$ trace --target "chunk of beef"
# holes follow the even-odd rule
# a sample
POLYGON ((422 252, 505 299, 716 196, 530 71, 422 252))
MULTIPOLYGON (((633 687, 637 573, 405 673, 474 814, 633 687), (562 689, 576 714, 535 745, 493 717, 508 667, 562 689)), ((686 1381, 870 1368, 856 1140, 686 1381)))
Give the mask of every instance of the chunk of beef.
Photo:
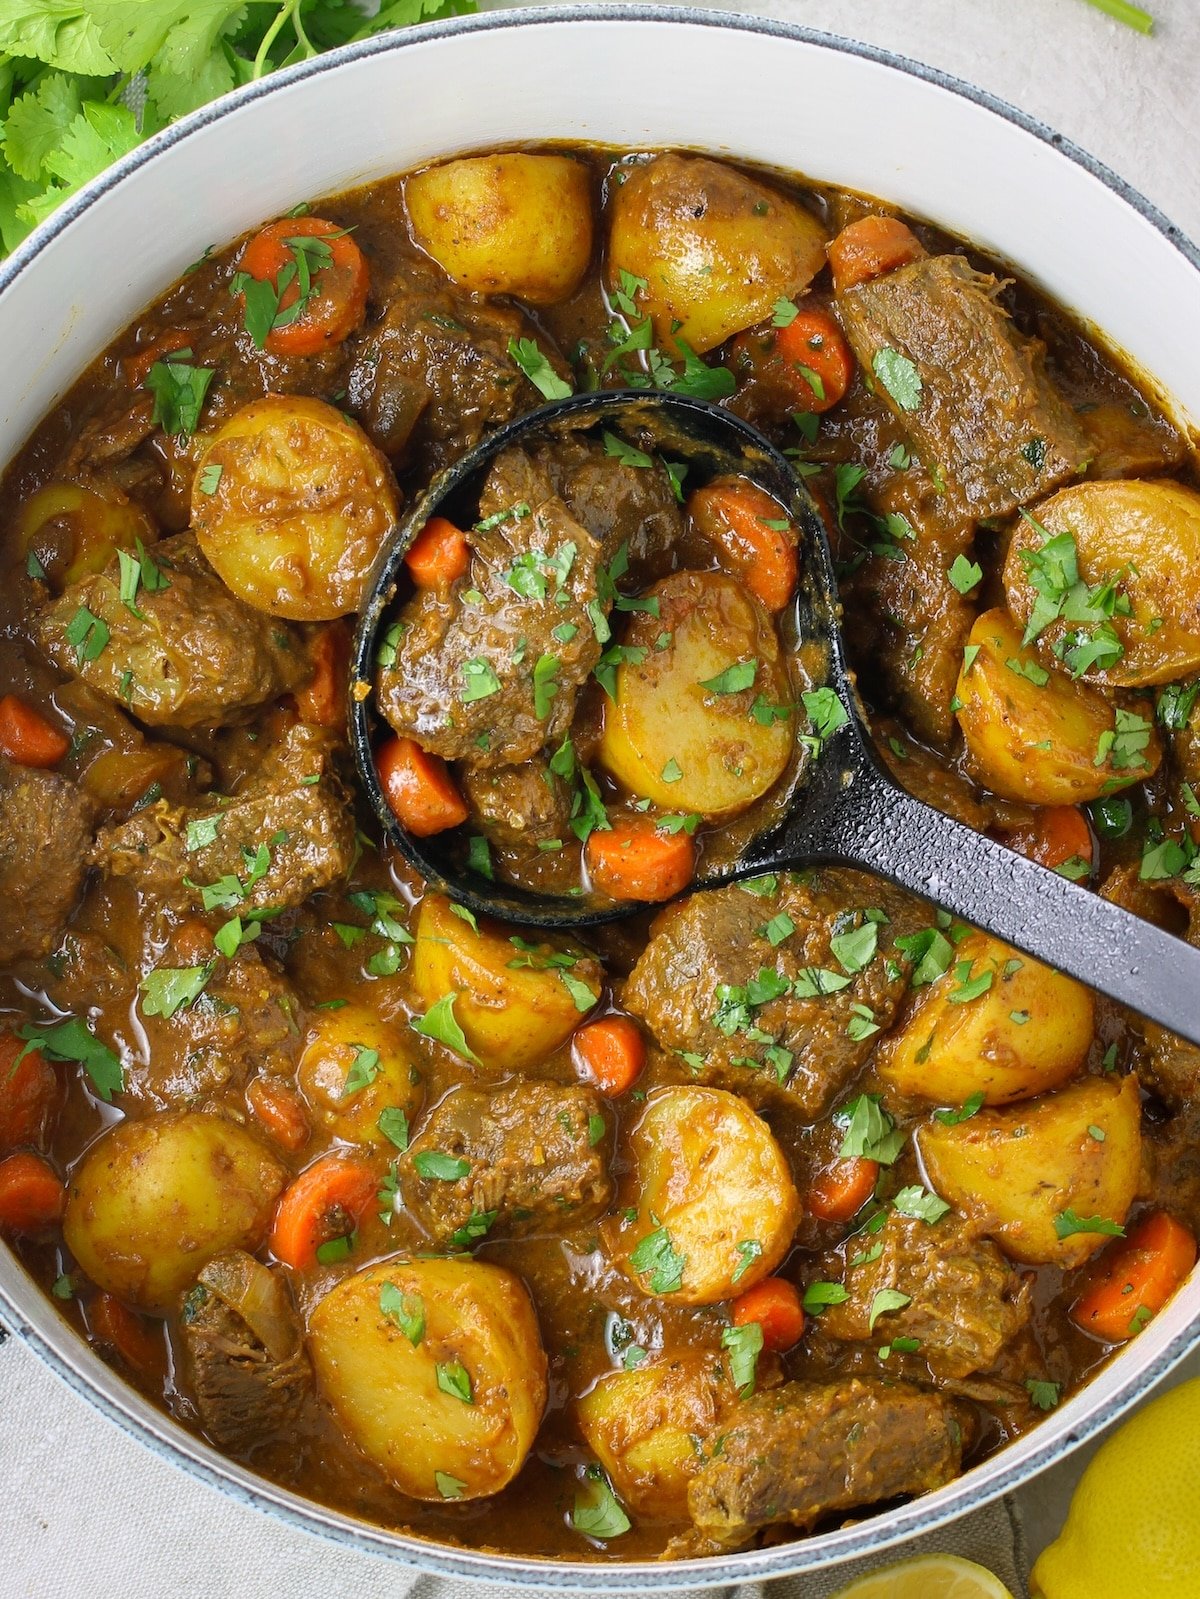
POLYGON ((1124 404, 1112 402, 1091 405, 1079 413, 1079 422, 1090 443, 1090 478, 1118 479, 1151 475, 1180 467, 1186 459, 1186 450, 1179 433, 1161 416, 1150 413, 1145 405, 1134 401, 1124 404))
POLYGON ((311 1387, 311 1373, 304 1347, 302 1330, 282 1278, 241 1250, 232 1250, 213 1258, 200 1272, 197 1284, 185 1295, 181 1326, 188 1375, 204 1430, 219 1448, 244 1456, 294 1425, 311 1387))
POLYGON ((9 914, 0 920, 0 963, 44 955, 52 949, 79 896, 91 844, 94 809, 91 799, 66 779, 51 771, 24 767, 0 758, 0 891, 9 907, 19 907, 20 915, 9 914))
POLYGON ((783 1524, 808 1529, 824 1516, 932 1490, 953 1479, 961 1471, 965 1415, 953 1401, 900 1382, 851 1378, 829 1383, 794 1382, 754 1395, 719 1430, 724 1443, 717 1452, 714 1437, 704 1440, 705 1461, 688 1486, 688 1507, 696 1532, 715 1548, 734 1549, 746 1544, 762 1527, 783 1524))
POLYGON ((630 468, 608 455, 602 445, 579 438, 568 438, 535 448, 534 457, 539 468, 545 472, 575 518, 583 524, 602 545, 605 559, 611 559, 622 545, 626 546, 630 568, 636 582, 659 574, 658 563, 678 542, 685 531, 682 511, 664 467, 657 461, 650 467, 630 468))
POLYGON ((139 587, 130 607, 122 601, 119 565, 115 558, 104 570, 72 585, 44 611, 36 626, 37 641, 56 664, 147 723, 194 727, 226 723, 303 682, 312 671, 298 633, 286 623, 246 606, 229 591, 206 563, 191 533, 183 533, 154 545, 153 558, 164 584, 157 588, 139 587), (88 612, 95 621, 88 633, 88 612))
POLYGON ((837 311, 863 370, 872 372, 925 466, 940 469, 950 491, 977 518, 1003 516, 1051 491, 1081 470, 1093 451, 1089 439, 1044 370, 1044 346, 1021 335, 998 302, 1001 281, 976 272, 961 255, 931 256, 850 289, 839 297, 837 311), (909 365, 921 382, 917 394, 909 365))
POLYGON ((513 1237, 566 1230, 594 1217, 607 1207, 613 1193, 603 1149, 593 1135, 602 1120, 600 1098, 589 1088, 521 1079, 493 1094, 459 1086, 446 1095, 433 1111, 397 1167, 403 1201, 438 1245, 471 1242, 471 1220, 490 1217, 486 1232, 513 1237), (421 1156, 435 1151, 467 1162, 471 1170, 453 1182, 420 1173, 421 1156))
POLYGON ((896 721, 872 718, 876 750, 896 781, 912 795, 980 832, 984 832, 995 819, 966 778, 906 736, 906 729, 896 721))
POLYGON ((952 1214, 933 1224, 891 1212, 883 1229, 871 1240, 856 1239, 826 1260, 819 1276, 844 1275, 850 1298, 821 1313, 820 1332, 831 1339, 882 1346, 899 1337, 919 1339, 919 1352, 936 1375, 955 1379, 991 1369, 1006 1344, 1029 1323, 1032 1312, 1029 1279, 1009 1264, 992 1241, 979 1237, 970 1226, 952 1214), (908 1302, 871 1322, 877 1295, 886 1289, 908 1296, 908 1302), (845 1256, 872 1255, 879 1244, 880 1254, 852 1267, 844 1264, 845 1256))
POLYGON ((230 891, 221 902, 238 911, 299 906, 313 893, 345 877, 354 858, 355 826, 352 802, 334 764, 335 741, 329 732, 304 724, 295 724, 230 800, 211 795, 205 804, 189 809, 160 802, 99 833, 92 862, 113 875, 135 878, 148 897, 176 904, 203 905, 203 889, 229 879, 230 891))
MULTIPOLYGON (((736 1091, 756 1104, 787 1103, 808 1121, 817 1120, 858 1072, 874 1045, 874 1037, 855 1038, 846 1030, 858 1007, 867 1006, 881 1029, 888 1027, 906 990, 905 961, 876 954, 840 989, 846 975, 830 941, 855 929, 857 914, 872 909, 884 913, 876 934, 879 952, 890 948, 895 937, 928 924, 931 913, 914 899, 864 874, 835 870, 797 877, 784 874, 771 894, 756 894, 739 885, 699 894, 664 911, 623 992, 626 1007, 645 1022, 663 1048, 685 1053, 696 1080, 736 1091), (791 929, 774 948, 766 933, 782 934, 790 922, 791 929)), ((862 934, 864 955, 870 934, 862 934)))
POLYGON ((469 767, 463 774, 462 788, 475 824, 491 843, 493 863, 499 878, 542 892, 565 893, 579 878, 580 846, 570 827, 571 797, 565 784, 553 773, 542 755, 520 765, 490 770, 469 767))
POLYGON ((485 767, 516 765, 561 739, 571 722, 578 690, 601 654, 589 608, 609 609, 599 598, 600 542, 569 513, 544 472, 522 450, 506 450, 492 465, 480 499, 480 523, 503 519, 468 534, 473 548, 469 571, 452 586, 420 590, 404 608, 394 664, 378 670, 379 707, 393 728, 439 756, 485 767))

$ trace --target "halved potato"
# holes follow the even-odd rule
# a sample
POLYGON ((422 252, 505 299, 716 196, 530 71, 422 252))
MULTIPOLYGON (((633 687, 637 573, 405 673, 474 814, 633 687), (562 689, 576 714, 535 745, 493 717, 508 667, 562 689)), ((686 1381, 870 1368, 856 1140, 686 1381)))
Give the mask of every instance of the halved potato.
POLYGON ((1086 1230, 1089 1223, 1123 1224, 1138 1188, 1141 1164, 1140 1098, 1135 1077, 1129 1076, 1118 1082, 1092 1077, 1029 1104, 1001 1110, 984 1111, 952 1127, 932 1121, 918 1130, 916 1141, 930 1184, 942 1197, 975 1221, 1016 1261, 1034 1264, 1053 1264, 1065 1269, 1080 1265, 1103 1246, 1111 1232, 1086 1230))
POLYGON ((1045 669, 1033 650, 1021 647, 1021 633, 1002 607, 981 614, 972 628, 956 688, 958 720, 964 734, 971 773, 979 782, 1003 798, 1043 805, 1081 804, 1151 775, 1161 762, 1162 748, 1154 726, 1154 708, 1147 702, 1128 707, 1117 706, 1089 684, 1075 682, 1056 668, 1045 669))
POLYGON ((791 199, 724 164, 705 158, 666 154, 627 169, 612 193, 608 264, 609 285, 618 288, 622 269, 646 282, 638 307, 651 313, 659 345, 674 350, 676 337, 702 355, 734 334, 769 317, 777 300, 796 296, 825 265, 826 231, 818 220, 791 199))
POLYGON ((788 1250, 802 1211, 784 1156, 766 1123, 738 1095, 719 1089, 685 1085, 653 1091, 628 1140, 633 1167, 621 1202, 631 1214, 609 1232, 609 1249, 618 1265, 645 1293, 690 1304, 713 1304, 745 1291, 771 1272, 788 1250))
POLYGON ((526 929, 526 935, 481 921, 476 929, 452 912, 449 899, 428 893, 420 904, 414 928, 416 940, 408 973, 418 1009, 426 1013, 448 994, 454 995, 454 1013, 470 1048, 487 1068, 518 1072, 541 1061, 568 1038, 588 1009, 586 994, 599 998, 604 974, 594 956, 560 940, 544 939, 526 929), (575 956, 573 965, 561 960, 567 955, 575 956))
POLYGON ((204 555, 228 587, 247 604, 277 616, 306 621, 327 620, 357 610, 370 566, 396 520, 399 494, 388 462, 359 427, 331 405, 311 397, 269 395, 238 410, 207 443, 198 460, 192 495, 192 523, 204 555))
MULTIPOLYGON (((1119 594, 1129 600, 1129 614, 1114 613, 1110 621, 1123 651, 1112 664, 1083 672, 1084 679, 1117 687, 1142 687, 1164 683, 1200 672, 1200 493, 1172 481, 1117 480, 1079 483, 1060 490, 1036 508, 1036 521, 1049 535, 1071 534, 1075 542, 1079 579, 1090 587, 1118 581, 1119 594)), ((1045 541, 1038 527, 1022 521, 1015 529, 1006 560, 1004 578, 1009 610, 1025 628, 1037 595, 1026 563, 1045 541)), ((1046 665, 1055 659, 1054 649, 1078 624, 1055 620, 1038 636, 1037 649, 1046 665)))
POLYGON ((591 257, 593 224, 590 176, 582 163, 565 156, 511 152, 459 159, 411 175, 404 184, 405 199, 414 239, 459 286, 476 293, 515 295, 533 304, 548 305, 569 298, 586 272, 591 257))
POLYGON ((614 778, 634 794, 672 812, 695 812, 711 820, 734 816, 762 796, 783 773, 794 745, 794 706, 777 636, 766 611, 739 582, 724 573, 676 572, 649 591, 658 603, 658 614, 636 612, 625 636, 624 645, 643 651, 640 659, 627 660, 617 669, 615 701, 606 701, 599 759, 614 778), (778 718, 763 711, 763 706, 778 708, 778 718))
POLYGON ((366 1005, 351 1002, 337 1009, 320 1013, 310 1028, 297 1070, 298 1084, 321 1122, 340 1138, 350 1142, 388 1146, 389 1136, 379 1127, 379 1119, 387 1110, 399 1111, 411 1120, 422 1100, 421 1075, 416 1063, 415 1039, 410 1029, 383 1017, 366 1005))
POLYGON ((956 1106, 982 1091, 986 1105, 1000 1105, 1031 1097, 1062 1084, 1082 1065, 1094 1035, 1094 1007, 1089 989, 978 930, 958 944, 952 965, 939 979, 919 991, 900 1031, 887 1040, 874 1058, 881 1079, 908 1097, 942 1105, 956 1106), (990 985, 974 998, 963 997, 985 981, 990 985))
POLYGON ((309 1349, 320 1388, 352 1440, 402 1493, 425 1501, 472 1499, 497 1493, 518 1474, 537 1433, 547 1398, 547 1363, 532 1302, 520 1279, 502 1267, 465 1258, 412 1260, 395 1257, 343 1279, 315 1308, 310 1318, 309 1349))

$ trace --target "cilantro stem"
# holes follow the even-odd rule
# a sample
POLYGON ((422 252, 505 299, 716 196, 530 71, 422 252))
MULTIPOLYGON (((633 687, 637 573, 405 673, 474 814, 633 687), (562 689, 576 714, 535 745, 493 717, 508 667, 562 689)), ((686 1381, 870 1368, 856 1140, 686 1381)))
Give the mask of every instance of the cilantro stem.
POLYGON ((1153 34, 1154 20, 1151 15, 1128 0, 1087 0, 1093 7, 1129 27, 1145 35, 1153 34))
POLYGON ((277 16, 264 35, 254 59, 251 77, 258 80, 269 68, 268 63, 269 53, 280 33, 289 20, 294 19, 298 11, 299 0, 286 0, 277 16))

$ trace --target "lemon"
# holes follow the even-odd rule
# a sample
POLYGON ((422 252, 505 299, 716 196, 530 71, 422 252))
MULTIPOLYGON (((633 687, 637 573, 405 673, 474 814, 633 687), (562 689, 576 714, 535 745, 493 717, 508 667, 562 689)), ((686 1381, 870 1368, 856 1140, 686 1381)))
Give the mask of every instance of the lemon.
POLYGON ((1200 1590, 1200 1386, 1198 1377, 1162 1395, 1136 1414, 1103 1444, 1083 1474, 1072 1500, 1066 1524, 1058 1538, 1038 1559, 1033 1574, 1034 1594, 1044 1599, 1198 1599, 1200 1590))
POLYGON ((834 1599, 1012 1599, 1010 1592, 993 1574, 975 1563, 955 1556, 936 1554, 905 1561, 872 1574, 839 1591, 834 1599))

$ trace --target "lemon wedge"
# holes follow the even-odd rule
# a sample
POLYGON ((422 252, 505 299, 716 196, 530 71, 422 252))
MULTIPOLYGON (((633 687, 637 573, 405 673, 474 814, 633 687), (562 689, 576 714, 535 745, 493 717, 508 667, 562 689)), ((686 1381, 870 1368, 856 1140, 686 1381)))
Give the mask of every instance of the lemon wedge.
POLYGON ((834 1599, 1013 1599, 1009 1589, 993 1574, 978 1564, 952 1555, 934 1554, 901 1562, 863 1578, 837 1593, 834 1599))

